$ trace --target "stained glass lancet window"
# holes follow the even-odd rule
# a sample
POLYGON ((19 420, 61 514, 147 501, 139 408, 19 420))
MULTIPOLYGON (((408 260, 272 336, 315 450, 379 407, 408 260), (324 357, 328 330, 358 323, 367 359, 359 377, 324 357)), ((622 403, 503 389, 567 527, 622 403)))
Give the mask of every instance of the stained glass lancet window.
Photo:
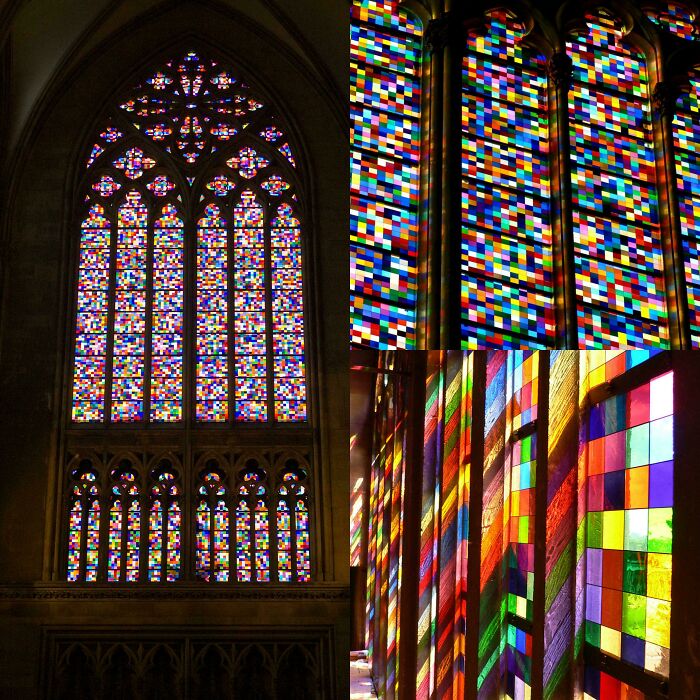
POLYGON ((668 333, 663 280, 648 74, 642 54, 625 40, 622 25, 603 9, 597 15, 587 15, 587 29, 570 40, 566 45, 573 62, 573 83, 569 101, 572 165, 573 215, 579 343, 581 347, 668 346, 668 333))
POLYGON ((308 495, 305 472, 293 463, 282 472, 281 483, 278 487, 277 514, 278 560, 279 581, 310 581, 310 541, 308 495))
POLYGON ((553 277, 549 205, 550 187, 548 144, 547 83, 544 57, 524 44, 525 27, 505 10, 488 12, 486 34, 473 34, 468 38, 462 70, 462 245, 461 325, 462 343, 465 347, 543 347, 554 343, 553 277))
POLYGON ((157 472, 155 482, 151 489, 151 495, 149 517, 149 556, 148 577, 150 581, 174 581, 179 579, 181 574, 181 540, 182 514, 180 498, 180 488, 177 482, 177 475, 169 464, 163 464, 157 472))
POLYGON ((689 89, 684 92, 677 104, 673 119, 673 129, 676 175, 682 239, 692 345, 697 348, 700 344, 700 199, 700 159, 697 152, 700 147, 700 72, 696 69, 690 76, 689 89))
MULTIPOLYGON (((669 667, 673 502, 673 373, 667 372, 625 393, 616 395, 592 407, 588 418, 586 456, 586 582, 585 635, 587 643, 604 653, 656 674, 668 677, 669 667)), ((588 697, 601 698, 601 672, 590 667, 586 672, 586 692, 588 697)), ((623 354, 610 360, 624 369, 626 358, 623 354)))
POLYGON ((67 577, 69 581, 95 581, 97 577, 100 522, 100 495, 97 472, 85 461, 75 471, 70 481, 67 577))
POLYGON ((76 423, 178 423, 192 415, 199 422, 305 421, 307 417, 303 304, 301 214, 296 188, 296 160, 275 112, 252 95, 248 86, 216 62, 189 52, 167 63, 129 93, 91 148, 83 188, 85 200, 80 239, 71 419, 76 423), (192 257, 196 274, 187 274, 192 257), (195 297, 195 314, 186 312, 195 297))
POLYGON ((416 317, 419 180, 420 138, 420 106, 421 24, 398 7, 398 0, 353 0, 351 7, 351 205, 351 341, 358 344, 388 348, 412 348, 415 343, 416 317))
POLYGON ((531 691, 532 657, 532 633, 522 622, 531 623, 533 619, 535 538, 535 499, 537 444, 535 430, 538 412, 539 374, 539 353, 530 351, 513 351, 508 353, 507 362, 506 409, 507 417, 506 441, 508 445, 505 463, 504 484, 504 530, 506 577, 507 610, 513 617, 507 622, 506 677, 507 696, 511 698, 524 697, 531 691))

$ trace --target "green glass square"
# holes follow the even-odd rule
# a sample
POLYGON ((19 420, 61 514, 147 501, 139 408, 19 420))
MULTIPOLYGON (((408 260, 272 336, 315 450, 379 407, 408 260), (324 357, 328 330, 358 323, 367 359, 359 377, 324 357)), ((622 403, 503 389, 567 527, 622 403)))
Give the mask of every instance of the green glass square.
POLYGON ((624 550, 643 551, 647 551, 648 517, 648 509, 625 510, 624 550))
POLYGON ((517 596, 512 593, 508 593, 508 612, 515 614, 517 611, 517 596))
POLYGON ((528 436, 521 441, 521 463, 530 462, 532 459, 532 436, 528 436))
POLYGON ((631 552, 625 551, 623 554, 623 591, 629 593, 644 595, 646 592, 646 584, 647 558, 645 552, 631 552))
POLYGON ((596 511, 587 513, 587 546, 594 548, 602 548, 602 530, 603 512, 596 511))
POLYGON ((672 551, 672 508, 653 508, 649 510, 649 525, 648 552, 669 553, 672 551))
POLYGON ((519 519, 519 532, 518 539, 519 543, 527 543, 528 541, 529 520, 529 516, 521 516, 519 519))
POLYGON ((626 593, 623 593, 622 612, 622 632, 639 638, 644 640, 646 633, 646 596, 626 593))
POLYGON ((585 623, 585 636, 586 642, 598 648, 600 647, 600 624, 592 622, 587 620, 585 623))
POLYGON ((507 642, 511 647, 516 648, 516 628, 512 625, 508 625, 507 630, 507 642))
POLYGON ((649 464, 649 424, 647 423, 630 429, 626 431, 626 467, 630 468, 649 464))

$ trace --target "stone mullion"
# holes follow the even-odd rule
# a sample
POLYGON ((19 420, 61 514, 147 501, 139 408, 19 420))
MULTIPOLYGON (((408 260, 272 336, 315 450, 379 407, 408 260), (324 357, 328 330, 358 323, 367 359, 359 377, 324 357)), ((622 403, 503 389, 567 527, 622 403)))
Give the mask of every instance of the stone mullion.
POLYGON ((652 103, 656 117, 654 121, 654 135, 661 229, 661 241, 669 331, 670 347, 677 349, 691 349, 691 342, 681 225, 678 198, 673 129, 673 119, 680 92, 676 86, 668 82, 658 82, 653 90, 652 103))
POLYGON ((139 534, 139 555, 138 582, 143 582, 148 581, 150 533, 150 507, 148 493, 141 492, 136 499, 139 504, 140 513, 139 514, 140 525, 139 534))
POLYGON ((423 97, 421 105, 421 125, 422 137, 420 197, 427 206, 427 211, 421 211, 422 230, 419 239, 419 287, 418 294, 416 348, 421 349, 431 349, 440 347, 441 317, 441 256, 442 248, 441 221, 442 209, 441 192, 442 184, 440 175, 442 167, 442 114, 443 50, 446 19, 435 19, 428 23, 424 41, 423 82, 423 97))
MULTIPOLYGON (((439 198, 433 198, 431 210, 436 221, 440 221, 439 231, 430 231, 436 239, 431 251, 434 259, 438 254, 435 246, 439 245, 439 266, 440 282, 439 309, 432 309, 433 325, 439 322, 439 335, 435 335, 432 327, 430 345, 444 349, 459 349, 461 345, 461 86, 462 60, 465 44, 464 23, 460 11, 447 11, 440 18, 431 22, 426 42, 433 53, 436 73, 434 81, 436 90, 430 95, 433 105, 439 102, 431 127, 439 118, 442 130, 438 134, 439 142, 430 144, 436 147, 441 155, 438 163, 441 187, 439 198)), ((438 270, 434 270, 432 277, 433 281, 438 270)))
POLYGON ((556 348, 578 349, 578 328, 576 299, 575 256, 573 238, 569 108, 569 94, 572 83, 572 60, 563 50, 551 55, 548 65, 549 83, 549 142, 553 151, 551 161, 552 171, 552 205, 553 209, 552 224, 556 341, 556 348))

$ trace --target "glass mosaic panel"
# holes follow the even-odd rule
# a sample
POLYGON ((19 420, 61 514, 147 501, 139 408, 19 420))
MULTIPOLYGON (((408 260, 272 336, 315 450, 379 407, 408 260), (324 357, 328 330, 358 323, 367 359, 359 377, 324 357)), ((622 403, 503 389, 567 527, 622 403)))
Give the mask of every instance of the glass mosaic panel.
POLYGON ((508 375, 506 401, 509 426, 506 437, 510 442, 505 464, 504 491, 504 525, 507 545, 505 555, 507 570, 507 610, 518 617, 531 622, 533 610, 535 539, 535 496, 537 447, 536 432, 514 441, 513 432, 537 419, 538 401, 538 374, 539 354, 532 351, 510 351, 508 355, 508 375))
POLYGON ((700 189, 700 161, 696 155, 700 144, 700 73, 696 70, 690 77, 689 90, 683 94, 676 104, 676 111, 673 117, 673 128, 676 174, 676 182, 678 194, 685 275, 688 297, 689 317, 692 345, 696 348, 700 347, 700 200, 697 193, 700 189))
POLYGON ((573 84, 569 101, 576 288, 579 346, 584 348, 668 346, 667 316, 663 278, 648 72, 643 57, 624 39, 621 25, 602 9, 598 15, 586 15, 587 30, 566 43, 573 62, 573 84))
POLYGON ((113 422, 128 422, 144 420, 145 331, 146 326, 147 250, 147 223, 148 213, 141 194, 135 191, 127 193, 126 201, 119 207, 117 218, 117 234, 115 260, 116 274, 115 288, 111 402, 111 416, 113 422))
POLYGON ((296 543, 296 569, 297 581, 306 582, 310 581, 310 548, 309 515, 307 505, 303 499, 297 499, 295 507, 296 543))
POLYGON ((152 421, 172 422, 182 420, 184 320, 184 234, 183 223, 173 205, 168 204, 162 210, 162 215, 156 220, 154 229, 152 283, 153 290, 151 330, 150 415, 152 421))
POLYGON ((197 243, 196 355, 197 359, 196 420, 219 422, 228 420, 228 393, 229 379, 228 356, 228 239, 226 223, 218 206, 212 204, 205 207, 205 215, 198 222, 197 243))
POLYGON ((251 536, 251 518, 250 509, 246 500, 241 498, 238 505, 236 513, 236 555, 237 577, 238 581, 248 582, 252 580, 252 570, 251 549, 252 545, 251 536))
POLYGON ((81 226, 80 257, 78 272, 78 291, 73 385, 72 420, 79 422, 104 421, 104 409, 106 378, 108 298, 111 252, 110 247, 110 224, 103 207, 95 203, 81 226))
POLYGON ((462 66, 462 163, 461 334, 463 347, 545 347, 554 343, 554 299, 549 201, 550 191, 547 103, 547 81, 544 57, 523 45, 524 27, 504 9, 488 12, 486 34, 469 36, 462 66))
POLYGON ((302 297, 302 253, 300 224, 290 205, 284 204, 278 207, 271 224, 272 329, 274 372, 273 388, 275 420, 283 422, 299 420, 305 420, 307 416, 303 309, 298 306, 294 309, 289 302, 290 297, 298 299, 302 297))
POLYGON ((351 236, 350 249, 351 271, 351 343, 382 348, 411 348, 415 345, 419 185, 421 24, 398 8, 397 0, 353 0, 351 7, 350 67, 351 139, 351 236))
POLYGON ((277 544, 278 566, 278 577, 281 582, 288 582, 292 580, 292 562, 291 513, 287 501, 281 498, 278 503, 277 512, 277 544))
POLYGON ((267 318, 266 277, 265 242, 263 208, 251 191, 244 191, 239 202, 234 209, 233 253, 234 279, 233 318, 234 342, 234 395, 235 421, 264 421, 268 419, 268 393, 267 318))
POLYGON ((681 38, 689 40, 697 40, 698 34, 694 24, 696 18, 695 13, 683 4, 676 2, 667 2, 663 8, 657 11, 651 10, 646 11, 647 17, 659 26, 671 32, 681 38))
POLYGON ((668 677, 669 652, 673 514, 673 374, 669 372, 625 394, 615 396, 591 408, 588 424, 586 497, 586 589, 585 640, 605 653, 651 672, 668 677))
POLYGON ((270 580, 270 545, 269 518, 267 505, 264 499, 258 499, 255 508, 254 521, 255 519, 255 562, 256 580, 259 582, 266 582, 270 580))

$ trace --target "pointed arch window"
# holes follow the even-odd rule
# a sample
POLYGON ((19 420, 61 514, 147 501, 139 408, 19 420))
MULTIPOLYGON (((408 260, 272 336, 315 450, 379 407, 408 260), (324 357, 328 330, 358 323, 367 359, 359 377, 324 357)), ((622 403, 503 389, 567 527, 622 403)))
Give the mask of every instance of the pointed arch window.
POLYGON ((84 182, 85 200, 80 243, 71 417, 75 423, 175 423, 192 417, 198 422, 293 422, 307 419, 300 208, 296 192, 296 161, 275 112, 251 95, 249 87, 216 63, 191 52, 167 64, 135 89, 102 131, 90 153, 84 182), (188 312, 194 298, 195 312, 188 312))
POLYGON ((95 581, 97 577, 99 535, 100 525, 100 493, 96 471, 91 466, 89 462, 84 461, 74 473, 71 480, 70 489, 68 531, 68 556, 67 577, 69 581, 95 581))
POLYGON ((189 581, 257 583, 312 580, 308 467, 298 468, 300 483, 283 494, 290 509, 289 576, 278 577, 277 484, 270 466, 239 467, 239 458, 217 453, 205 459, 200 451, 225 434, 256 436, 256 444, 276 446, 310 444, 307 375, 303 223, 307 215, 301 196, 301 168, 281 115, 222 62, 188 50, 152 69, 141 83, 124 93, 87 148, 76 211, 75 323, 71 330, 69 419, 65 424, 66 454, 61 539, 61 575, 74 582, 132 583, 189 581))
POLYGON ((177 482, 179 477, 168 462, 161 464, 155 475, 155 482, 151 488, 149 515, 149 541, 148 546, 149 558, 148 575, 149 581, 174 581, 179 579, 181 574, 181 543, 182 509, 180 501, 181 489, 177 482))

